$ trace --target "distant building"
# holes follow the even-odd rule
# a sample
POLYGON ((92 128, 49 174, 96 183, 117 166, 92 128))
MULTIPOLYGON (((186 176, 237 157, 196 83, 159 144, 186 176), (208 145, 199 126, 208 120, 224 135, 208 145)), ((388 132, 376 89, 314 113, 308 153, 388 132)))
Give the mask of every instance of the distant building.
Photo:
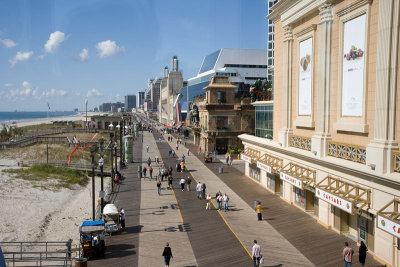
POLYGON ((125 103, 124 107, 126 112, 130 112, 133 108, 136 108, 136 95, 128 95, 126 96, 125 97, 125 103))
POLYGON ((124 103, 120 102, 115 102, 117 103, 104 103, 99 106, 99 111, 102 112, 117 112, 118 108, 124 107, 124 103))
POLYGON ((145 97, 145 92, 143 91, 138 91, 136 95, 137 104, 137 108, 143 108, 144 101, 145 97))
POLYGON ((74 108, 73 110, 74 112, 78 112, 78 108, 74 108))
MULTIPOLYGON (((268 19, 267 20, 267 37, 268 35, 267 44, 267 58, 268 72, 267 76, 269 81, 272 81, 273 77, 274 54, 274 25, 272 20, 268 19)), ((268 0, 267 10, 267 14, 269 14, 273 11, 271 7, 279 0, 268 0)))

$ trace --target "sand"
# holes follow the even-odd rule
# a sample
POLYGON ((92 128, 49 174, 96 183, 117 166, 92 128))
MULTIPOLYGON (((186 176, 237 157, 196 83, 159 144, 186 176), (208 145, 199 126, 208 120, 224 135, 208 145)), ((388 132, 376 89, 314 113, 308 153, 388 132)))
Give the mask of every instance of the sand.
MULTIPOLYGON (((66 241, 71 238, 73 241, 73 247, 77 246, 79 242, 79 225, 85 220, 91 220, 92 207, 91 203, 91 178, 87 186, 82 187, 78 187, 74 190, 66 189, 62 189, 58 191, 45 190, 33 187, 35 184, 29 181, 10 177, 7 173, 0 173, 0 241, 66 241)), ((18 168, 16 160, 0 159, 0 170, 7 168, 18 168)), ((96 192, 98 192, 100 187, 100 178, 96 178, 96 192)), ((105 186, 108 186, 110 179, 105 179, 105 186)))

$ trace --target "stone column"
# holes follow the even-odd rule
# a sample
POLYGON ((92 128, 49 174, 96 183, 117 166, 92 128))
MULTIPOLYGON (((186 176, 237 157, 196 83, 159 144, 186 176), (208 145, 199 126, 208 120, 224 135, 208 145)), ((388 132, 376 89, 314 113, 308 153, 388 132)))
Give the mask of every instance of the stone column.
POLYGON ((379 6, 378 23, 377 46, 376 78, 375 101, 374 138, 367 146, 367 164, 373 168, 379 173, 388 173, 392 172, 393 166, 393 150, 398 150, 398 142, 396 139, 396 105, 397 95, 396 91, 399 84, 398 70, 399 68, 399 29, 400 19, 399 14, 399 0, 379 0, 379 6))
POLYGON ((293 132, 292 127, 292 65, 293 41, 293 34, 291 25, 284 28, 284 43, 283 66, 283 90, 282 99, 283 97, 282 115, 283 127, 280 131, 278 137, 279 143, 281 143, 282 147, 287 147, 289 143, 289 135, 293 132))
POLYGON ((317 58, 318 62, 317 77, 317 102, 316 123, 315 135, 312 138, 312 150, 314 154, 319 157, 327 156, 327 142, 330 138, 329 120, 330 112, 331 75, 331 56, 332 58, 331 49, 332 27, 333 19, 332 6, 328 4, 320 7, 319 10, 320 20, 318 26, 318 45, 317 58))

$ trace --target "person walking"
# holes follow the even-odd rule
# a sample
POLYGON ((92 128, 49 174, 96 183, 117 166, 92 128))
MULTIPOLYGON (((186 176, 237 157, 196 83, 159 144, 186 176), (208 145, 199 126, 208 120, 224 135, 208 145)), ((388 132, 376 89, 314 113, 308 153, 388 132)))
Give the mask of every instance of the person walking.
POLYGON ((119 219, 121 226, 121 228, 124 232, 125 230, 125 213, 123 209, 121 208, 120 207, 119 214, 119 219))
POLYGON ((215 149, 213 152, 213 160, 216 161, 216 157, 217 153, 215 149))
POLYGON ((218 210, 220 210, 221 212, 222 207, 223 197, 221 193, 220 192, 217 194, 217 198, 218 210))
POLYGON ((363 241, 362 240, 359 248, 359 261, 361 266, 364 267, 368 249, 363 241))
POLYGON ((173 180, 172 175, 169 175, 168 178, 168 184, 170 191, 172 188, 172 182, 173 180))
POLYGON ((188 176, 186 180, 187 191, 190 191, 191 180, 192 179, 188 176))
POLYGON ((156 163, 159 164, 159 156, 157 155, 156 154, 155 159, 156 163))
POLYGON ((172 251, 170 247, 169 248, 169 244, 167 241, 163 252, 162 255, 164 258, 164 267, 169 267, 170 259, 173 258, 172 251))
POLYGON ((207 202, 206 206, 206 210, 209 210, 211 207, 210 208, 211 204, 211 195, 210 194, 206 194, 206 198, 207 202))
POLYGON ((202 198, 206 199, 206 185, 204 182, 202 185, 202 198))
POLYGON ((181 169, 181 172, 184 172, 184 166, 185 168, 184 163, 184 161, 181 161, 180 165, 181 169))
POLYGON ((178 142, 177 140, 176 147, 177 152, 178 150, 178 142))
POLYGON ((172 150, 170 148, 169 152, 169 156, 170 158, 172 154, 172 150))
POLYGON ((259 267, 260 265, 260 260, 262 256, 261 253, 261 249, 260 245, 257 244, 257 240, 254 240, 254 244, 252 248, 252 254, 254 265, 254 267, 259 267))
POLYGON ((143 170, 143 177, 146 177, 147 168, 145 167, 144 166, 142 172, 143 170))
POLYGON ((171 165, 168 169, 168 175, 171 176, 172 176, 172 169, 171 165))
POLYGON ((233 162, 233 157, 230 153, 229 155, 229 165, 232 166, 233 162))
POLYGON ((202 184, 200 182, 200 180, 196 186, 197 198, 201 200, 202 186, 202 184))
POLYGON ((201 146, 199 146, 198 149, 198 155, 202 154, 201 153, 201 146))
POLYGON ((175 151, 173 149, 172 154, 173 159, 175 156, 175 151))
POLYGON ((152 162, 150 156, 147 161, 148 166, 150 167, 151 163, 152 162))
POLYGON ((152 167, 149 167, 149 172, 150 180, 152 180, 152 177, 153 171, 152 167))
POLYGON ((224 210, 225 212, 229 210, 229 198, 227 194, 225 193, 223 197, 224 206, 224 210))
POLYGON ((228 167, 229 163, 229 153, 227 152, 225 156, 226 160, 226 164, 228 167))
POLYGON ((157 182, 157 189, 159 197, 161 194, 161 184, 162 184, 160 180, 160 178, 157 182))
POLYGON ((146 151, 149 152, 149 147, 150 146, 146 145, 146 151))
POLYGON ((344 262, 344 267, 351 267, 352 265, 352 257, 354 253, 353 249, 350 247, 349 246, 348 242, 345 242, 345 248, 343 250, 342 254, 344 262))
POLYGON ((185 180, 183 177, 180 181, 181 190, 184 191, 185 181, 185 180))
POLYGON ((262 207, 261 206, 261 202, 258 202, 257 207, 256 205, 256 210, 258 218, 258 221, 262 221, 262 215, 261 211, 262 207))
POLYGON ((190 152, 189 148, 187 148, 187 156, 189 156, 189 152, 190 152))

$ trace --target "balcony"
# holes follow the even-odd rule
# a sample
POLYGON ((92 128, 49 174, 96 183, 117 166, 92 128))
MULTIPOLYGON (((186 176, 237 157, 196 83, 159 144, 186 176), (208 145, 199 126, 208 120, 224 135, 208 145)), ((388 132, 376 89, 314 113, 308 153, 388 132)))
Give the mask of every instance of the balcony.
POLYGON ((331 156, 348 160, 364 164, 366 163, 366 147, 362 146, 352 145, 350 144, 333 142, 329 141, 328 144, 328 156, 331 156))
POLYGON ((311 138, 307 137, 300 136, 294 135, 290 135, 289 138, 289 146, 305 150, 311 151, 311 138))

